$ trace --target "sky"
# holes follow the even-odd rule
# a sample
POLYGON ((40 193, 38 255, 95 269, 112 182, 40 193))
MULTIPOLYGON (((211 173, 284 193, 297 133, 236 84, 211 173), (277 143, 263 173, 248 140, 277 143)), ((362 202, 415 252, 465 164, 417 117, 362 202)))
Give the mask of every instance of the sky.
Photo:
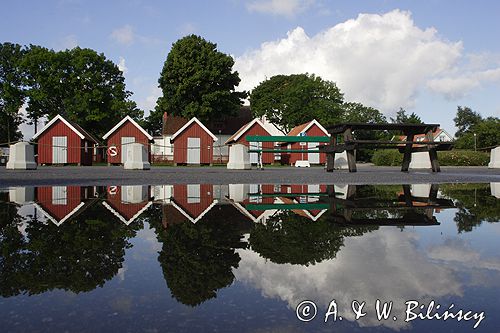
POLYGON ((500 1, 441 0, 411 1, 379 0, 221 0, 148 1, 144 0, 100 1, 82 0, 49 0, 45 1, 1 1, 0 42, 12 42, 24 45, 35 44, 58 50, 76 47, 91 48, 115 62, 124 73, 128 90, 133 93, 132 98, 147 115, 162 92, 158 89, 158 78, 172 43, 186 35, 195 34, 217 44, 218 50, 232 56, 241 79, 238 89, 249 91, 265 79, 278 74, 311 73, 336 83, 343 93, 346 101, 358 102, 377 108, 390 118, 401 107, 420 116, 426 123, 439 123, 451 133, 455 132, 453 120, 458 106, 468 106, 483 116, 500 116, 500 1))

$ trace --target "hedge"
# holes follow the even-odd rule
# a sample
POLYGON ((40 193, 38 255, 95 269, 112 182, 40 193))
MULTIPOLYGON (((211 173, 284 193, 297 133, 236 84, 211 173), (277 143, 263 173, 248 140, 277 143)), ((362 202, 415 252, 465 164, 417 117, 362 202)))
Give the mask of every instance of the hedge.
MULTIPOLYGON (((489 155, 487 152, 483 152, 467 150, 454 150, 450 151, 438 151, 438 159, 441 166, 484 166, 488 165, 489 159, 489 155)), ((399 166, 402 164, 403 154, 396 150, 376 150, 371 161, 378 166, 399 166)))

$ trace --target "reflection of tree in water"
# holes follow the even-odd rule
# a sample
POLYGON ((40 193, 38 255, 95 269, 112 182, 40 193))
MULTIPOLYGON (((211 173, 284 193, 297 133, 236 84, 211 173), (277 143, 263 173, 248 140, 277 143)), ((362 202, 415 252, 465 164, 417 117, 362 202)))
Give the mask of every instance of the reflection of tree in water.
MULTIPOLYGON (((21 244, 17 237, 10 237, 2 242, 2 258, 0 270, 1 296, 11 296, 23 293, 36 294, 57 288, 77 292, 90 291, 112 279, 121 267, 124 260, 125 249, 132 246, 127 240, 135 234, 134 230, 117 221, 99 204, 94 204, 72 221, 67 221, 58 227, 49 222, 43 223, 32 217, 27 218, 26 237, 21 244)), ((10 231, 12 222, 5 228, 2 223, 2 234, 10 231)))
POLYGON ((496 222, 500 221, 500 200, 491 195, 489 184, 450 184, 441 186, 442 193, 454 200, 457 210, 454 220, 457 224, 458 232, 468 232, 472 231, 474 227, 481 225, 482 222, 496 222))
POLYGON ((251 248, 265 258, 267 258, 276 263, 281 264, 286 263, 304 265, 314 264, 329 259, 334 258, 343 245, 345 237, 359 236, 367 232, 378 229, 375 227, 364 227, 342 226, 332 223, 324 216, 316 221, 312 221, 291 211, 286 211, 278 215, 273 216, 264 224, 257 224, 251 234, 249 241, 251 248))
POLYGON ((22 267, 23 257, 23 250, 27 241, 18 228, 24 219, 18 213, 18 206, 13 203, 6 202, 8 197, 0 197, 0 296, 9 296, 18 293, 14 291, 15 287, 13 286, 20 278, 17 270, 22 267))
POLYGON ((165 229, 156 222, 155 227, 163 246, 158 259, 161 265, 166 282, 173 296, 180 302, 186 305, 196 306, 211 298, 215 298, 218 290, 231 284, 234 279, 233 268, 237 268, 240 260, 239 255, 235 252, 236 248, 246 248, 246 243, 241 242, 242 233, 235 221, 222 215, 217 215, 212 218, 205 218, 195 224, 187 221, 170 225, 165 229))

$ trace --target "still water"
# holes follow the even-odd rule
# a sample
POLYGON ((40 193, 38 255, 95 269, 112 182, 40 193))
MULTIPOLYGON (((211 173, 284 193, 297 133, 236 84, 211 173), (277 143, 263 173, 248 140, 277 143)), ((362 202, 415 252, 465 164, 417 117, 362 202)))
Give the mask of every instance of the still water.
POLYGON ((357 185, 217 185, 195 184, 184 185, 84 187, 72 186, 12 188, 0 190, 0 332, 343 332, 364 331, 391 332, 405 330, 420 332, 470 332, 476 325, 478 332, 499 332, 500 321, 500 257, 498 241, 500 234, 500 183, 486 184, 392 185, 363 186, 357 185))

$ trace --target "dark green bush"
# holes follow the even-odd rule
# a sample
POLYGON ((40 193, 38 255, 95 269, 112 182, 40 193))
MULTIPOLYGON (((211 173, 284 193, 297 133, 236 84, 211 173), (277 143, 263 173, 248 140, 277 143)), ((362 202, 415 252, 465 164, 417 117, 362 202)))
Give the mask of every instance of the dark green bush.
MULTIPOLYGON (((486 166, 489 161, 489 155, 487 152, 483 152, 466 150, 453 150, 451 151, 442 151, 438 152, 438 159, 441 166, 486 166)), ((396 149, 392 150, 376 150, 371 161, 378 166, 400 166, 402 163, 403 154, 396 149)))
POLYGON ((376 150, 373 155, 372 160, 373 163, 378 166, 399 166, 402 164, 403 154, 401 153, 396 149, 388 149, 386 150, 376 150))

